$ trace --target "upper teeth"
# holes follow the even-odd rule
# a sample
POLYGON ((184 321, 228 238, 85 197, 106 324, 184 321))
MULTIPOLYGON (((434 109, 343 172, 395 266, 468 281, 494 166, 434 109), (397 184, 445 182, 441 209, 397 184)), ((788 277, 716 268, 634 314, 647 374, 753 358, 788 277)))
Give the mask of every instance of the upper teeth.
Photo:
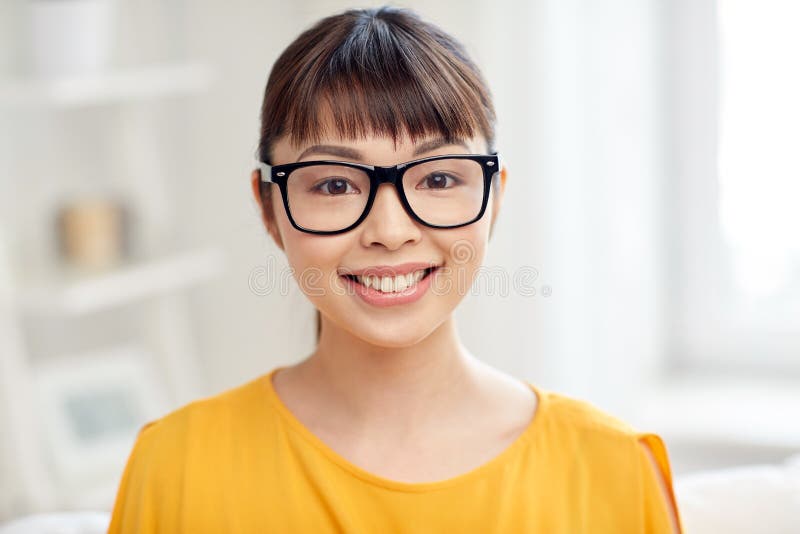
POLYGON ((373 275, 367 276, 355 275, 357 281, 367 287, 371 287, 384 292, 395 292, 402 291, 415 284, 424 276, 426 270, 420 270, 404 275, 400 275, 393 277, 378 277, 373 275))

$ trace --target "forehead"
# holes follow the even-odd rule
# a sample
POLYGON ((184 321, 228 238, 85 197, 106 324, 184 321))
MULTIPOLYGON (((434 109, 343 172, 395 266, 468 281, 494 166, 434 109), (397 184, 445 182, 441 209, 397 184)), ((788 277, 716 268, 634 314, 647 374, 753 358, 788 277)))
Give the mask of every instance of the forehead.
POLYGON ((467 153, 476 152, 470 140, 454 139, 448 139, 441 137, 433 137, 424 139, 417 142, 404 141, 399 144, 386 137, 381 138, 367 139, 360 142, 340 139, 336 141, 326 142, 302 146, 294 149, 295 153, 299 152, 296 159, 301 159, 314 155, 331 155, 354 160, 365 160, 369 154, 384 153, 400 153, 405 154, 409 157, 417 157, 438 150, 444 150, 448 152, 462 152, 467 153))
POLYGON ((363 128, 349 128, 343 123, 341 113, 337 118, 335 108, 324 99, 319 103, 318 112, 314 118, 314 132, 310 135, 293 135, 289 131, 275 143, 275 154, 298 155, 315 147, 346 147, 350 149, 350 154, 389 151, 406 153, 414 155, 443 147, 458 148, 462 151, 480 153, 486 150, 486 142, 483 135, 477 134, 471 137, 463 135, 453 135, 446 131, 427 128, 412 133, 398 120, 396 131, 383 131, 377 126, 367 121, 362 124, 363 128))

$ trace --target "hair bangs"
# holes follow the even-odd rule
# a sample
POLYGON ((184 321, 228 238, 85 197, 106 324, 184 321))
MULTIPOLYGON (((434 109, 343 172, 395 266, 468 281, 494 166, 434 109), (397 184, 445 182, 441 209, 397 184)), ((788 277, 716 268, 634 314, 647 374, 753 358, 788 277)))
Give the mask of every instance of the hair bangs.
POLYGON ((262 135, 261 156, 267 160, 271 144, 285 134, 294 146, 319 142, 327 136, 353 140, 374 136, 390 137, 396 145, 399 139, 407 136, 413 142, 429 136, 440 136, 446 139, 469 139, 481 133, 493 152, 495 115, 488 90, 479 72, 458 42, 423 21, 385 10, 372 13, 354 10, 351 17, 338 17, 335 24, 327 24, 324 20, 300 36, 277 61, 270 77, 262 111, 262 135))

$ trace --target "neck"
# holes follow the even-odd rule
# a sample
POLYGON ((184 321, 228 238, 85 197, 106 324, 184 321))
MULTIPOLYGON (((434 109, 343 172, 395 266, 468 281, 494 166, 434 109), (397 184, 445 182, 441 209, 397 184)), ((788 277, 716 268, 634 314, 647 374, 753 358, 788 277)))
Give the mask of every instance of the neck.
POLYGON ((305 383, 310 384, 330 401, 332 409, 342 412, 353 424, 372 427, 389 425, 396 429, 411 429, 430 422, 441 421, 441 416, 452 412, 475 385, 474 376, 476 361, 460 343, 452 315, 422 341, 406 347, 382 347, 371 344, 330 322, 323 315, 320 339, 317 349, 297 367, 305 383))

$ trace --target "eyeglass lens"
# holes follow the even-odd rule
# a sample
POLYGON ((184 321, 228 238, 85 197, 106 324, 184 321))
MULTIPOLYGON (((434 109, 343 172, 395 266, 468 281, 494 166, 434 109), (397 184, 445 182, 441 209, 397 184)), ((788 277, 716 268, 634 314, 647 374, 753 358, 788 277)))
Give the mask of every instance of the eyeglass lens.
MULTIPOLYGON (((290 213, 299 226, 314 231, 337 231, 351 226, 363 214, 370 192, 370 179, 367 173, 360 169, 339 165, 316 165, 294 169, 287 178, 287 199, 290 213)), ((408 168, 403 176, 402 187, 412 211, 426 223, 438 226, 454 226, 470 222, 479 214, 484 194, 484 176, 481 163, 467 159, 454 158, 433 160, 408 168)))

